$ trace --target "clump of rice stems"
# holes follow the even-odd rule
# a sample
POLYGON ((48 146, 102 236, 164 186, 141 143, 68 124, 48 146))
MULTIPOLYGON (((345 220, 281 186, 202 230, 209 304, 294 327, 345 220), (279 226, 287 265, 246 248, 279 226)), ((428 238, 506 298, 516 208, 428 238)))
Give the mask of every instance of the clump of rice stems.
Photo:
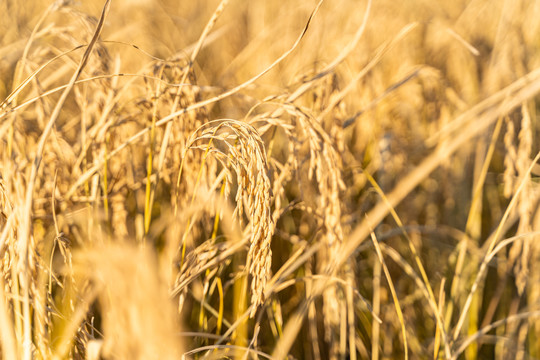
MULTIPOLYGON (((147 179, 145 203, 145 234, 149 231, 157 183, 154 178, 163 178, 166 184, 171 184, 171 172, 179 167, 179 157, 189 135, 198 127, 207 120, 206 108, 202 108, 180 115, 177 120, 168 124, 163 134, 159 154, 157 154, 156 134, 157 130, 155 124, 156 120, 174 112, 179 108, 185 108, 200 101, 200 92, 196 85, 196 79, 189 62, 185 64, 181 61, 156 62, 153 71, 153 77, 159 79, 159 81, 147 81, 148 91, 147 98, 153 98, 152 105, 151 130, 149 136, 150 143, 147 161, 147 179), (154 82, 156 89, 150 88, 154 82)), ((190 160, 183 163, 186 164, 185 172, 188 177, 191 171, 189 165, 200 163, 200 154, 190 154, 190 160)), ((209 183, 213 182, 213 168, 209 166, 205 171, 204 181, 209 183)), ((183 189, 176 189, 177 193, 188 194, 196 190, 188 184, 183 184, 183 189)), ((181 200, 190 198, 187 196, 182 196, 181 200)), ((175 206, 179 206, 176 201, 175 206)))
MULTIPOLYGON (((342 115, 343 107, 337 106, 332 110, 327 109, 328 103, 337 92, 337 80, 333 75, 313 85, 311 108, 294 104, 281 104, 279 100, 275 101, 278 108, 255 116, 249 120, 253 123, 260 122, 262 131, 268 131, 273 127, 282 129, 286 134, 288 142, 287 148, 288 154, 285 164, 275 163, 281 174, 275 177, 276 204, 278 204, 284 181, 294 182, 296 178, 301 191, 301 198, 306 206, 316 219, 316 228, 322 232, 318 240, 326 244, 326 251, 317 253, 317 273, 323 272, 334 262, 343 240, 342 218, 342 193, 345 187, 341 170, 342 160, 339 150, 344 148, 343 138, 342 115), (316 116, 326 110, 327 117, 316 116), (282 112, 289 116, 282 120, 282 112)), ((331 358, 335 358, 338 354, 343 355, 347 352, 344 345, 346 337, 342 328, 343 319, 335 314, 347 315, 346 295, 336 286, 329 286, 323 293, 323 305, 325 329, 324 336, 330 348, 331 358)), ((346 278, 351 276, 350 267, 334 275, 346 278)), ((276 158, 271 160, 277 162, 276 158)))
MULTIPOLYGON (((335 261, 343 240, 342 218, 342 193, 345 187, 342 177, 341 167, 342 161, 339 150, 343 150, 343 117, 339 107, 330 110, 327 105, 338 92, 336 76, 329 76, 312 90, 314 101, 311 112, 316 115, 323 112, 332 114, 323 118, 310 119, 304 111, 298 111, 296 120, 300 128, 308 130, 305 135, 309 139, 310 151, 310 163, 308 180, 316 180, 318 193, 315 213, 319 221, 319 225, 323 232, 321 239, 327 246, 327 251, 318 253, 318 273, 322 272, 335 261)), ((340 325, 348 322, 343 318, 348 313, 345 292, 335 286, 330 286, 323 292, 323 307, 325 327, 325 338, 330 348, 330 358, 334 359, 345 355, 347 351, 345 346, 347 339, 344 328, 340 325), (335 315, 341 313, 341 317, 335 315)), ((343 270, 334 275, 350 279, 350 267, 346 266, 343 270)))

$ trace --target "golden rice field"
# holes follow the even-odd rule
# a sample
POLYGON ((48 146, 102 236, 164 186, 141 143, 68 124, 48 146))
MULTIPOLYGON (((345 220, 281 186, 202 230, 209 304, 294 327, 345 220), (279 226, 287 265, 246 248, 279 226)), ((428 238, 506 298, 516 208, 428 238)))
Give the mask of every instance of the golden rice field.
POLYGON ((540 199, 539 176, 540 2, 525 0, 425 0, 243 1, 103 0, 99 1, 5 0, 0 2, 0 347, 2 359, 535 359, 540 359, 540 199))

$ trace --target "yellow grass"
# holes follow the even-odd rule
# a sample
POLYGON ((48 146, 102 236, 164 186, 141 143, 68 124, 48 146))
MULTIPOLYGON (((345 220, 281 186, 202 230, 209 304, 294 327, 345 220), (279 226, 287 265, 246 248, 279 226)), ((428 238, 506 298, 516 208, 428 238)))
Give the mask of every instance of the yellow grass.
POLYGON ((89 2, 0 1, 0 353, 3 359, 177 359, 186 358, 361 359, 422 358, 443 359, 540 358, 539 234, 540 224, 538 93, 540 81, 540 5, 527 0, 421 1, 231 1, 128 0, 89 2))

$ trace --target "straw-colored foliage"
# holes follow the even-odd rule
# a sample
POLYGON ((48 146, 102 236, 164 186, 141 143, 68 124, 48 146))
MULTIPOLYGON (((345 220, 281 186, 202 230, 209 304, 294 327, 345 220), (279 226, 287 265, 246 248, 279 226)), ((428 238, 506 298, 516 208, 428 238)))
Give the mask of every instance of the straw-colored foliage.
POLYGON ((0 1, 0 355, 5 359, 155 359, 208 358, 341 359, 382 358, 481 359, 540 358, 540 249, 538 245, 540 223, 538 95, 540 91, 540 3, 526 0, 418 1, 243 1, 235 0, 183 1, 161 0, 63 1, 0 1))

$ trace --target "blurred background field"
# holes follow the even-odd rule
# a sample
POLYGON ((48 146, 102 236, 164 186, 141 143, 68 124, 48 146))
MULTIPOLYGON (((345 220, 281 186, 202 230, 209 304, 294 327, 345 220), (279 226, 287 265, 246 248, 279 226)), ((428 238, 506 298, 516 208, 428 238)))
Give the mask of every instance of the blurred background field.
POLYGON ((382 359, 405 358, 462 359, 540 359, 539 233, 538 96, 540 85, 540 1, 416 1, 219 1, 121 0, 109 2, 21 1, 0 1, 0 155, 0 352, 5 359, 164 359, 197 358, 382 359))

